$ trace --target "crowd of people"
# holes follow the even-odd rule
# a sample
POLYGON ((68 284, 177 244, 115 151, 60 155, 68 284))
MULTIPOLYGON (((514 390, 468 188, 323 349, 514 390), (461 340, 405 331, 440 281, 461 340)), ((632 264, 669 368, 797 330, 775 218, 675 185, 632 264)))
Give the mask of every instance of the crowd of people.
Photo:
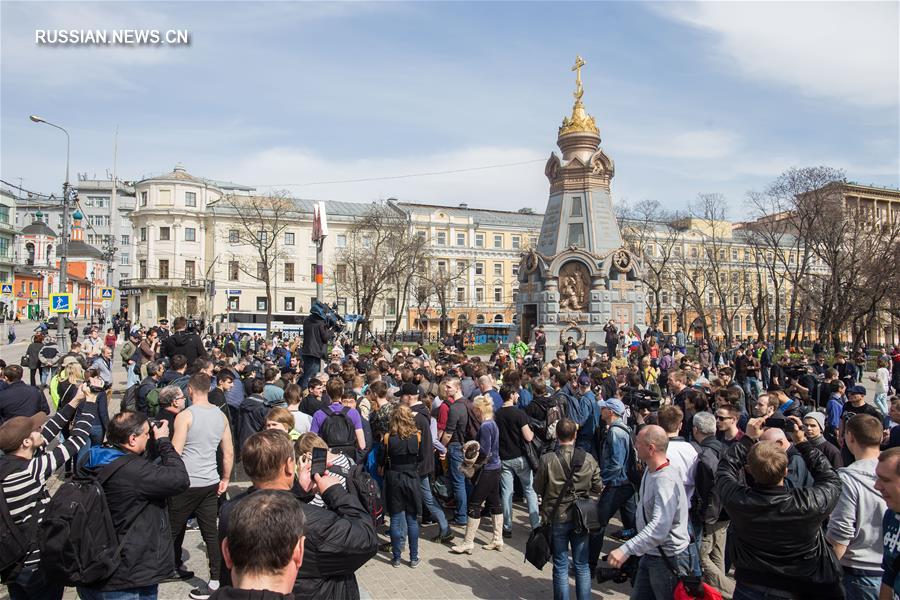
MULTIPOLYGON (((571 577, 580 600, 609 580, 632 582, 632 598, 666 600, 707 585, 726 598, 891 598, 900 593, 900 411, 900 347, 883 353, 870 377, 876 390, 871 403, 855 361, 842 356, 783 354, 764 341, 724 346, 701 340, 690 353, 683 331, 668 337, 651 328, 635 343, 608 325, 606 347, 582 349, 570 337, 554 355, 545 356, 548 341, 539 329, 531 345, 516 337, 489 357, 467 356, 463 334, 439 350, 377 344, 363 351, 321 320, 309 319, 302 338, 285 339, 226 332, 213 336, 181 317, 148 329, 117 324, 122 336, 93 329, 82 342, 42 363, 48 344, 38 332, 20 365, 3 365, 0 386, 0 527, 4 528, 0 550, 0 574, 12 598, 59 598, 68 584, 84 599, 156 598, 160 582, 197 579, 182 560, 185 531, 195 523, 205 546, 209 576, 190 592, 190 598, 360 598, 355 572, 381 550, 393 568, 418 568, 423 530, 448 553, 510 552, 510 540, 547 540, 555 599, 569 598, 571 577), (118 547, 102 574, 59 562, 58 531, 67 511, 54 512, 54 497, 77 492, 87 481, 99 486, 118 547), (127 370, 119 412, 110 409, 114 362, 127 370), (252 485, 229 499, 237 461, 252 485), (46 485, 57 471, 66 483, 51 498, 46 485), (520 498, 528 519, 516 521, 512 503, 520 498), (31 370, 31 386, 23 382, 23 365, 31 370)), ((79 550, 102 557, 101 547, 79 550)))

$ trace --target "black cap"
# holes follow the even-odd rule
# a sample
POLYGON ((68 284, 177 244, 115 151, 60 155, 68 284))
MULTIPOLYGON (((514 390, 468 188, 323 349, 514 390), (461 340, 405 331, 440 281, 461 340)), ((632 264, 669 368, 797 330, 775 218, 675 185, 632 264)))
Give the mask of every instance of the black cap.
POLYGON ((412 395, 419 396, 419 388, 415 384, 409 383, 405 383, 401 385, 399 390, 395 393, 395 397, 400 397, 406 395, 412 395))

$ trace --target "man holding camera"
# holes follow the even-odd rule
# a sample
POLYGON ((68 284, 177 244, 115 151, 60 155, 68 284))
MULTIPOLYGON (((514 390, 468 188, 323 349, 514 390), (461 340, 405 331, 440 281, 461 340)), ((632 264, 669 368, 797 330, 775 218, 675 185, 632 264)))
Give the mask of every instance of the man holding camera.
POLYGON ((303 344, 301 352, 303 373, 298 383, 301 389, 305 389, 310 381, 321 369, 321 361, 326 358, 328 342, 333 338, 334 334, 328 327, 324 318, 312 311, 303 323, 303 344))
POLYGON ((637 534, 618 548, 609 553, 608 562, 613 568, 621 568, 630 556, 641 556, 631 596, 636 599, 668 600, 672 598, 680 577, 691 572, 691 559, 689 549, 690 538, 688 528, 689 505, 680 473, 671 467, 666 455, 669 439, 665 431, 657 425, 646 425, 639 432, 635 446, 638 458, 646 465, 639 492, 640 501, 637 512, 637 534))
POLYGON ((788 456, 783 448, 771 441, 755 442, 762 437, 765 419, 759 418, 749 420, 745 437, 721 458, 717 470, 716 489, 723 507, 731 519, 731 532, 734 537, 731 549, 736 578, 735 600, 753 600, 767 598, 843 598, 840 568, 824 537, 822 524, 837 503, 841 486, 840 479, 823 454, 806 441, 801 421, 796 417, 787 417, 794 425, 794 442, 814 481, 811 487, 792 489, 784 487, 788 471, 788 456))

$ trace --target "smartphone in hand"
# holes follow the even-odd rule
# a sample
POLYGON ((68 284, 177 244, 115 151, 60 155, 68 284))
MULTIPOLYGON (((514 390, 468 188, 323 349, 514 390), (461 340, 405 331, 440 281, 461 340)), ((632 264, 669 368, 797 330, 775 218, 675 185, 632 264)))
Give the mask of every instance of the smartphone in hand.
POLYGON ((312 448, 311 478, 314 480, 316 475, 324 475, 326 469, 327 457, 327 449, 321 448, 312 448))

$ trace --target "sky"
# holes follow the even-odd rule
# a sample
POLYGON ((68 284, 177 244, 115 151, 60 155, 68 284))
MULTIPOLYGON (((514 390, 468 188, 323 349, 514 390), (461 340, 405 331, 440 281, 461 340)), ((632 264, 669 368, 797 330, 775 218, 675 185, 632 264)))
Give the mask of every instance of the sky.
POLYGON ((746 193, 761 190, 787 168, 824 165, 845 170, 848 180, 890 187, 900 186, 900 65, 900 4, 893 2, 719 2, 715 3, 519 2, 310 3, 294 2, 20 2, 0 1, 0 178, 44 194, 59 190, 66 169, 63 133, 27 119, 33 113, 70 130, 72 172, 102 178, 112 172, 115 132, 118 127, 118 177, 128 181, 170 171, 180 161, 192 175, 286 191, 300 198, 365 202, 392 197, 404 201, 488 208, 544 210, 549 192, 543 165, 556 147, 557 128, 571 110, 575 55, 583 56, 584 103, 600 128, 603 149, 615 162, 614 201, 629 203, 651 198, 670 209, 684 209, 701 193, 723 193, 732 219, 751 217, 746 193), (190 31, 190 45, 37 45, 37 29, 174 29, 190 31))

